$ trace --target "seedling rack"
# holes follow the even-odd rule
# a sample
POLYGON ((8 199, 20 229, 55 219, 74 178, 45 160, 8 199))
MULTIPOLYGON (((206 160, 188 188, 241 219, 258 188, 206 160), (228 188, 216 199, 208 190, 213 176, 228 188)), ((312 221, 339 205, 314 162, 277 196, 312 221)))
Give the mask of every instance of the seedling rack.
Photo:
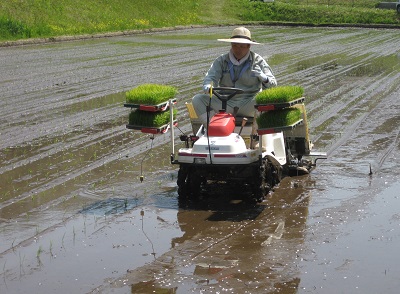
MULTIPOLYGON (((304 97, 301 97, 287 102, 279 103, 257 104, 255 106, 256 109, 261 113, 261 112, 272 111, 280 110, 294 106, 294 105, 303 103, 305 99, 304 97)), ((299 120, 289 125, 281 126, 277 126, 266 128, 258 128, 257 131, 258 135, 262 135, 275 133, 280 132, 293 130, 294 128, 303 123, 303 119, 299 119, 299 120)))
POLYGON ((304 97, 301 97, 288 102, 278 103, 260 104, 256 104, 255 107, 257 110, 261 112, 266 111, 283 109, 298 104, 303 103, 305 99, 304 97))
POLYGON ((133 111, 140 111, 144 112, 149 113, 149 115, 157 113, 165 112, 170 110, 170 122, 167 123, 161 126, 152 126, 137 124, 127 124, 126 127, 128 129, 141 131, 142 133, 157 134, 163 134, 167 132, 170 128, 177 125, 177 120, 174 120, 172 112, 172 108, 176 103, 178 99, 172 98, 155 105, 150 104, 132 103, 128 102, 124 103, 124 107, 130 108, 133 111))
MULTIPOLYGON (((159 127, 153 127, 143 126, 133 125, 127 124, 126 127, 127 129, 138 130, 142 132, 142 133, 157 134, 163 134, 167 132, 170 128, 170 123, 169 123, 159 127)), ((173 122, 173 126, 177 126, 177 120, 174 120, 173 122)))
POLYGON ((284 131, 288 131, 292 130, 299 125, 300 125, 303 123, 303 119, 301 119, 296 122, 290 125, 285 126, 281 126, 270 128, 259 128, 257 131, 258 134, 261 135, 276 133, 284 131))
MULTIPOLYGON (((147 105, 141 104, 125 103, 124 106, 132 109, 135 108, 144 111, 152 112, 156 112, 165 111, 169 109, 170 105, 170 101, 166 101, 156 105, 147 105)), ((176 104, 177 99, 171 99, 172 104, 176 104)))

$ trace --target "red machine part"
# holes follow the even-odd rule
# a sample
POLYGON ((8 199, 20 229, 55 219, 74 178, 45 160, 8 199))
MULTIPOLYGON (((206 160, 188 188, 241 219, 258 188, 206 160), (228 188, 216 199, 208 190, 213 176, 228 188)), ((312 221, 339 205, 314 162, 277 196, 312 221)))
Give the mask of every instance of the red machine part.
POLYGON ((235 127, 235 119, 233 115, 229 113, 221 112, 212 117, 208 129, 208 135, 211 136, 227 136, 231 134, 234 131, 235 127))

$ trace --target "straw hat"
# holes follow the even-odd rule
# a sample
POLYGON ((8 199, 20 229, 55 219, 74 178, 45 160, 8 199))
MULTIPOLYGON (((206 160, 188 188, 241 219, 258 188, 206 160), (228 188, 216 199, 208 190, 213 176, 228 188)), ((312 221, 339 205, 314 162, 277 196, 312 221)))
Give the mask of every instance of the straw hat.
POLYGON ((261 44, 253 41, 252 41, 250 32, 247 28, 243 27, 238 27, 233 30, 232 35, 230 39, 218 39, 218 41, 235 43, 250 44, 261 44))

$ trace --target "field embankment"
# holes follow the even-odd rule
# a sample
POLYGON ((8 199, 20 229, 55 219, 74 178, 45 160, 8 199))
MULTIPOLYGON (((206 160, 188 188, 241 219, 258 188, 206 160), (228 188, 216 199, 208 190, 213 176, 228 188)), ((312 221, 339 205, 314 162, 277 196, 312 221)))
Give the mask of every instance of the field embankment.
POLYGON ((60 36, 67 36, 138 30, 167 27, 195 25, 212 25, 247 22, 265 22, 282 23, 286 22, 304 24, 373 24, 400 25, 399 16, 395 10, 376 9, 378 2, 373 0, 355 0, 351 1, 343 0, 277 0, 273 3, 264 3, 263 1, 229 0, 211 2, 204 0, 197 1, 171 0, 144 0, 130 1, 118 0, 104 1, 88 0, 84 1, 70 0, 57 1, 51 0, 18 0, 14 1, 1 1, 0 6, 0 41, 5 41, 36 38, 50 38, 60 36))

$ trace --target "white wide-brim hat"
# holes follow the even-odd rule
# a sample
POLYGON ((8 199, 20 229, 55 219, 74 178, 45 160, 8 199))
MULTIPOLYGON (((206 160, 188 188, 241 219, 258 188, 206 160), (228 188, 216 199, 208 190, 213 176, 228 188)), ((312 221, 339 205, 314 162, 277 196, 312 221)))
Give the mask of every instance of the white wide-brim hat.
POLYGON ((261 44, 253 41, 252 41, 250 32, 247 28, 243 27, 238 27, 233 30, 231 38, 227 39, 218 39, 218 41, 234 43, 249 44, 261 44))

